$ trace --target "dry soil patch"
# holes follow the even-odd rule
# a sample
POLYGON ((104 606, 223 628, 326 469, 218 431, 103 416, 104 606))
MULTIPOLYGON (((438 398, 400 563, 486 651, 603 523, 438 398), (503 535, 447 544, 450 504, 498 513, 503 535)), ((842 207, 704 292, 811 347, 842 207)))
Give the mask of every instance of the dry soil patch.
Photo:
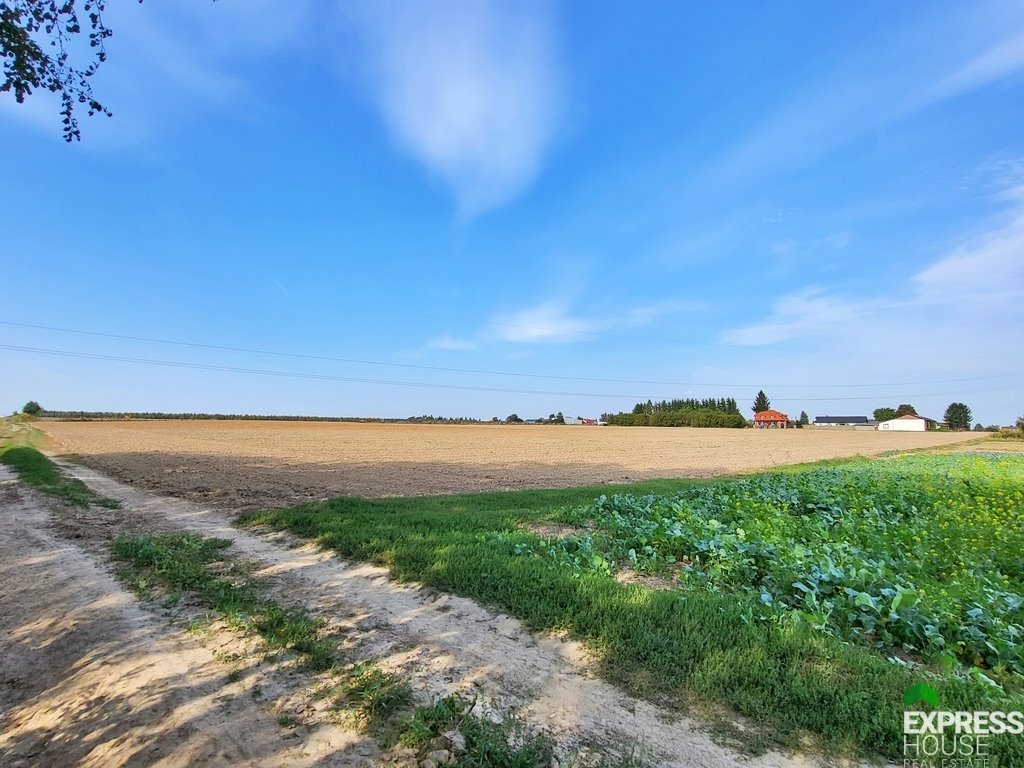
POLYGON ((759 430, 502 425, 429 425, 227 421, 43 422, 39 422, 65 453, 76 455, 81 462, 132 484, 196 501, 236 509, 288 505, 342 495, 376 497, 587 486, 655 478, 705 477, 758 470, 780 465, 888 451, 940 446, 976 439, 971 433, 892 433, 831 429, 759 430))

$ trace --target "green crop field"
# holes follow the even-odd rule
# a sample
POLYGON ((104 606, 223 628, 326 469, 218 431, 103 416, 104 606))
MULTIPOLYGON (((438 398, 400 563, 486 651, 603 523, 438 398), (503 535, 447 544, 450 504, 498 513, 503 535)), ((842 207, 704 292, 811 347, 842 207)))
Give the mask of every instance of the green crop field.
MULTIPOLYGON (((761 726, 761 736, 794 746, 812 741, 826 750, 901 757, 903 692, 924 679, 940 690, 944 707, 961 710, 1024 709, 1021 653, 1024 583, 1024 457, 999 454, 919 455, 828 463, 709 483, 680 482, 621 488, 618 494, 585 489, 384 500, 342 499, 261 513, 247 519, 312 537, 346 556, 387 565, 395 576, 472 597, 512 613, 536 629, 565 631, 586 642, 600 659, 600 673, 634 693, 683 706, 726 706, 761 726), (558 536, 538 536, 524 528, 544 520, 562 523, 558 536), (615 578, 625 573, 652 574, 660 589, 615 578)), ((1006 764, 1024 764, 1021 740, 995 737, 994 750, 1006 764)))
POLYGON ((790 473, 779 472, 738 481, 706 485, 672 496, 602 496, 595 504, 561 515, 564 522, 586 523, 595 530, 533 551, 576 569, 613 571, 620 562, 639 572, 678 573, 682 588, 749 596, 753 619, 802 622, 824 633, 887 651, 908 654, 953 670, 959 665, 1016 686, 1024 677, 1022 590, 1024 583, 1024 456, 978 455, 912 456, 790 473))

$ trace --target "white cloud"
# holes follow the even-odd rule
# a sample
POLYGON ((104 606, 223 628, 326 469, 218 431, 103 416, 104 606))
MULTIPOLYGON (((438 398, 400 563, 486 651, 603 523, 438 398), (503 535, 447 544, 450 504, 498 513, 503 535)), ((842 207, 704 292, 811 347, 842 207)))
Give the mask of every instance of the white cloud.
POLYGON ((982 234, 970 238, 909 278, 907 283, 875 296, 852 300, 811 287, 783 297, 772 304, 770 314, 761 321, 724 331, 719 338, 723 343, 742 346, 765 346, 805 337, 825 337, 834 341, 844 338, 847 349, 871 337, 910 340, 918 350, 938 339, 965 336, 989 342, 999 339, 1011 340, 1006 348, 1017 348, 1022 330, 1017 319, 1024 311, 1024 185, 1002 192, 997 198, 1012 203, 1005 220, 982 234))
POLYGON ((581 316, 572 310, 571 301, 560 297, 518 310, 498 313, 485 322, 476 333, 467 337, 448 333, 427 342, 423 349, 456 350, 473 350, 496 343, 520 345, 539 344, 561 344, 595 339, 602 336, 616 336, 616 330, 634 328, 648 325, 664 317, 681 313, 707 310, 708 304, 701 302, 666 301, 627 308, 612 316, 581 316))
POLYGON ((1020 311, 1021 301, 1024 297, 1024 204, 1015 211, 1010 222, 1000 229, 987 233, 976 243, 965 243, 913 277, 917 301, 927 304, 979 305, 994 309, 1020 311))
POLYGON ((449 333, 427 342, 426 349, 433 349, 451 351, 468 351, 476 349, 477 345, 474 341, 450 335, 449 333))
POLYGON ((772 305, 772 314, 763 321, 725 331, 720 338, 724 343, 742 346, 757 346, 773 344, 795 338, 825 335, 857 322, 866 310, 866 306, 835 296, 827 295, 819 288, 812 287, 783 297, 772 305))
POLYGON ((793 240, 786 240, 773 244, 769 249, 772 254, 780 256, 788 255, 796 251, 798 246, 797 242, 793 240))
POLYGON ((938 83, 931 92, 935 100, 947 98, 985 86, 1024 68, 1024 31, 993 46, 938 83))
POLYGON ((499 0, 439 0, 430 3, 402 2, 364 2, 348 17, 364 40, 373 95, 397 144, 453 188, 463 215, 472 215, 507 202, 525 188, 538 172, 553 136, 558 113, 560 77, 551 16, 540 4, 503 2, 499 0))
POLYGON ((845 231, 841 231, 827 236, 819 240, 817 244, 820 245, 837 249, 842 249, 847 247, 852 240, 851 234, 845 231))
POLYGON ((497 316, 490 324, 496 328, 496 337, 502 341, 517 343, 562 342, 578 340, 581 335, 592 333, 595 329, 595 322, 571 316, 567 304, 555 300, 513 313, 497 316))
POLYGON ((626 311, 619 322, 623 325, 631 326, 636 325, 645 325, 665 316, 674 315, 686 312, 702 311, 707 310, 710 306, 708 302, 700 301, 665 301, 634 307, 626 311))
MULTIPOLYGON (((1018 12, 1000 21, 989 4, 967 3, 915 15, 911 24, 878 32, 845 57, 810 68, 806 82, 788 98, 782 91, 775 100, 781 107, 762 121, 753 123, 752 130, 705 172, 707 178, 714 178, 716 184, 743 182, 784 169, 788 171, 856 138, 885 127, 958 96, 983 87, 1024 69, 1024 17, 1018 12), (963 45, 950 46, 949 35, 957 30, 980 26, 986 30, 981 40, 972 36, 963 45)), ((761 219, 766 223, 779 223, 782 211, 761 219)))

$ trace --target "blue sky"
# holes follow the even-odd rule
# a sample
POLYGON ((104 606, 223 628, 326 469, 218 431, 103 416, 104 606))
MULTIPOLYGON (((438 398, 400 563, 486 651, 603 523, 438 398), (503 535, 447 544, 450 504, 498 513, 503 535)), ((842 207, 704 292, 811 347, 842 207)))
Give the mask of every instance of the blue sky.
POLYGON ((965 401, 983 423, 1009 423, 1024 411, 1024 9, 1020 2, 643 4, 458 1, 348 3, 186 0, 111 4, 109 56, 93 86, 115 117, 81 117, 82 142, 63 143, 56 104, 43 93, 21 105, 0 93, 3 303, 0 307, 0 407, 12 410, 32 398, 53 409, 201 411, 368 416, 601 414, 650 398, 734 396, 746 407, 760 387, 790 415, 863 414, 905 401, 938 418, 951 401, 965 401))

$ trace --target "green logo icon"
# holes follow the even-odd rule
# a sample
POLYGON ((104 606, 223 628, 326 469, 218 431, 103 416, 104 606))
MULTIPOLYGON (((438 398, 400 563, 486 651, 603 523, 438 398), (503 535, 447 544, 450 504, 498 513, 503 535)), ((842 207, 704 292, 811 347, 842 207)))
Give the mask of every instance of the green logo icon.
POLYGON ((904 697, 904 705, 906 709, 916 705, 921 702, 928 704, 934 709, 938 709, 940 705, 937 691, 932 687, 926 683, 920 682, 906 690, 904 697))

